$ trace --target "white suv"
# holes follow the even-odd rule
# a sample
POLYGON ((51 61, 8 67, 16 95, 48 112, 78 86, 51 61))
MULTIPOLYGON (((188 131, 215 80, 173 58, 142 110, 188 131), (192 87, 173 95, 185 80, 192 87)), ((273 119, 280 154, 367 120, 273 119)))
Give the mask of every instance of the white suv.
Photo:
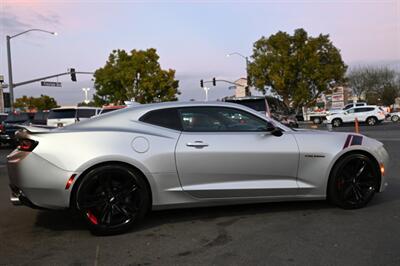
POLYGON ((47 126, 57 127, 61 127, 69 125, 76 123, 80 121, 86 120, 96 115, 100 112, 101 108, 87 107, 63 107, 59 108, 55 108, 50 110, 49 115, 47 121, 47 126))
POLYGON ((381 107, 375 106, 359 106, 357 107, 353 107, 347 110, 342 113, 338 113, 327 116, 327 123, 332 123, 333 127, 337 127, 345 123, 353 123, 357 117, 358 122, 365 122, 371 126, 375 125, 379 122, 383 121, 385 118, 385 113, 381 107))
POLYGON ((353 107, 366 106, 367 106, 367 103, 363 102, 354 102, 356 103, 352 103, 348 104, 341 109, 333 109, 326 111, 327 115, 333 115, 338 113, 342 113, 353 107))

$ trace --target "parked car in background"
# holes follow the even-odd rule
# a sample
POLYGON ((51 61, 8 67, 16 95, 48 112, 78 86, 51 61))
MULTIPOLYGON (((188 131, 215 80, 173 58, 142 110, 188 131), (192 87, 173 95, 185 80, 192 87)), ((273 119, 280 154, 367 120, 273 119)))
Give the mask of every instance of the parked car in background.
POLYGON ((389 115, 392 122, 399 122, 400 120, 400 112, 392 112, 394 113, 390 113, 389 115))
POLYGON ((97 115, 100 112, 100 108, 90 107, 62 107, 60 108, 55 108, 50 110, 47 121, 47 126, 57 127, 61 127, 77 123, 77 122, 89 119, 93 116, 97 115))
POLYGON ((243 105, 259 112, 268 117, 270 112, 271 118, 276 120, 287 126, 297 128, 298 126, 298 122, 295 114, 280 100, 276 98, 269 96, 250 96, 246 97, 228 97, 223 99, 223 101, 243 105), (268 106, 269 108, 269 114, 268 111, 268 106))
POLYGON ((347 110, 342 113, 338 113, 327 116, 327 123, 331 123, 333 127, 338 127, 345 123, 354 123, 357 117, 358 122, 364 122, 371 126, 376 125, 378 122, 382 122, 385 118, 385 112, 380 107, 376 106, 359 106, 357 107, 353 107, 347 110))
POLYGON ((29 113, 24 112, 20 113, 9 113, 6 119, 2 122, 1 126, 0 139, 0 143, 3 145, 10 145, 14 146, 17 144, 17 140, 15 137, 15 132, 20 129, 19 125, 27 125, 32 122, 32 121, 34 117, 35 113, 29 113))
POLYGON ((32 125, 47 125, 47 121, 49 113, 48 111, 39 111, 35 113, 32 121, 31 122, 32 125))
POLYGON ((5 119, 6 121, 7 116, 8 118, 8 113, 0 113, 0 123, 2 123, 5 119))

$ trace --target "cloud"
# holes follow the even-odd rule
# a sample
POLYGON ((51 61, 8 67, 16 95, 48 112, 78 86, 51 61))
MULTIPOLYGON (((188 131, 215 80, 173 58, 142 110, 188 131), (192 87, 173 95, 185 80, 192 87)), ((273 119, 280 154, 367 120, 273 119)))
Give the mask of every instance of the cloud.
POLYGON ((55 25, 60 25, 61 23, 59 15, 55 14, 50 15, 46 15, 46 16, 41 14, 37 12, 35 12, 35 16, 36 20, 37 20, 41 23, 55 25))
POLYGON ((12 33, 19 32, 25 30, 25 29, 30 27, 31 25, 21 21, 17 16, 3 11, 0 17, 0 24, 3 32, 12 33))

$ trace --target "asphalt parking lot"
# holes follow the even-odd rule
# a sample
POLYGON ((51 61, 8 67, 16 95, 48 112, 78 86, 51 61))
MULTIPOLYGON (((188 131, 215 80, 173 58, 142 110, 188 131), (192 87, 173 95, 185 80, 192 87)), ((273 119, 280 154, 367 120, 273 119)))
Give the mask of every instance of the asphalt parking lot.
MULTIPOLYGON (((4 157, 10 152, 9 148, 0 150, 0 265, 205 265, 396 265, 400 265, 400 124, 387 123, 373 127, 361 127, 361 133, 376 138, 384 143, 391 157, 391 163, 387 171, 389 177, 389 186, 384 193, 378 194, 367 207, 359 210, 341 210, 324 201, 275 203, 151 212, 141 227, 126 234, 106 237, 96 237, 90 234, 78 218, 65 211, 56 212, 30 209, 26 207, 14 207, 9 203, 8 180, 4 157)), ((353 126, 339 128, 334 131, 353 131, 353 126)))

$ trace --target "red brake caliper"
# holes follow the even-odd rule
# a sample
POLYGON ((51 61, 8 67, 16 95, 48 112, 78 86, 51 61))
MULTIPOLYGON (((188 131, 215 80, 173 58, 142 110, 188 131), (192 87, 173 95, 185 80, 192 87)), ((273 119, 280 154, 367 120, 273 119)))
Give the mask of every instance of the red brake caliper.
POLYGON ((89 211, 87 212, 87 216, 92 223, 96 225, 98 224, 97 218, 89 211))

